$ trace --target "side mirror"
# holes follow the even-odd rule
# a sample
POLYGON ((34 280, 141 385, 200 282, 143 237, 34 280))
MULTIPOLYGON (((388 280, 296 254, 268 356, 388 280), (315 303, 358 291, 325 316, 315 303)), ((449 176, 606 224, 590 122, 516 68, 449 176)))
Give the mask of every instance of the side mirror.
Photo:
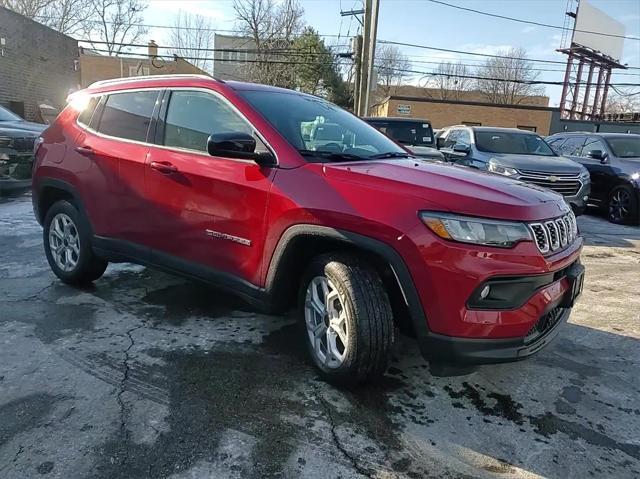
POLYGON ((274 166, 276 162, 274 156, 270 153, 255 153, 256 142, 253 136, 247 133, 241 132, 225 132, 210 135, 207 143, 208 153, 212 156, 252 160, 261 166, 274 166))
POLYGON ((439 149, 443 148, 445 143, 445 139, 442 137, 437 137, 436 140, 436 148, 439 149))
POLYGON ((601 161, 602 163, 606 162, 607 154, 601 150, 592 150, 588 152, 587 153, 587 157, 597 160, 601 161))
POLYGON ((467 154, 470 152, 470 147, 469 145, 461 144, 454 144, 452 150, 454 153, 467 154))

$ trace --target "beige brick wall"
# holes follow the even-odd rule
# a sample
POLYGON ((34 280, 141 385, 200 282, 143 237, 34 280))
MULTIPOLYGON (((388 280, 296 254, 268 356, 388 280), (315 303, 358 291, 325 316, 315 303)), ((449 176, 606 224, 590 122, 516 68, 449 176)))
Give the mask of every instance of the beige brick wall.
POLYGON ((500 106, 471 105, 467 104, 424 102, 392 99, 380 106, 373 112, 378 116, 405 116, 409 118, 420 118, 430 120, 434 129, 469 122, 479 123, 483 126, 508 127, 515 128, 521 126, 536 127, 537 134, 548 135, 551 121, 552 112, 548 110, 540 110, 517 108, 511 108, 500 106), (403 115, 398 113, 398 105, 411 105, 411 111, 409 115, 403 115))
POLYGON ((135 58, 115 57, 91 55, 80 55, 80 63, 81 85, 84 88, 96 81, 130 76, 130 67, 132 67, 141 74, 147 74, 147 68, 149 75, 172 74, 207 74, 187 61, 181 58, 174 60, 156 60, 152 61, 146 58, 135 58))

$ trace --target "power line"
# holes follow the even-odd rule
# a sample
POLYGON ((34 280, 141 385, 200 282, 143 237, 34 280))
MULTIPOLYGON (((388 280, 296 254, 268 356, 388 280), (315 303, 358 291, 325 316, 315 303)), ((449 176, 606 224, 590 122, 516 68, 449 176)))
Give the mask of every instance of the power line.
MULTIPOLYGON (((497 14, 482 11, 448 3, 438 0, 425 0, 429 2, 442 5, 456 9, 470 12, 482 15, 516 22, 550 28, 564 30, 563 26, 549 24, 521 19, 497 14)), ((574 31, 578 32, 626 39, 640 41, 639 37, 611 34, 587 30, 574 29, 574 31)))
MULTIPOLYGON (((445 73, 436 72, 432 71, 430 72, 407 69, 403 69, 387 68, 388 70, 392 70, 399 73, 405 73, 420 74, 426 76, 443 76, 447 77, 494 81, 531 85, 550 85, 559 86, 565 83, 561 81, 524 80, 503 78, 485 77, 473 75, 465 75, 445 73)), ((635 87, 640 86, 640 83, 616 83, 609 85, 618 87, 627 86, 631 86, 635 87)), ((594 86, 598 84, 594 83, 587 83, 585 82, 580 85, 590 85, 594 86)))
MULTIPOLYGON (((552 60, 532 59, 521 57, 514 57, 502 55, 486 54, 457 50, 440 48, 417 44, 384 40, 378 40, 378 43, 387 44, 417 48, 438 51, 467 55, 494 58, 518 60, 523 60, 531 62, 541 63, 560 64, 565 65, 567 62, 552 60)), ((627 66, 626 69, 636 69, 640 70, 640 67, 634 66, 627 66)))

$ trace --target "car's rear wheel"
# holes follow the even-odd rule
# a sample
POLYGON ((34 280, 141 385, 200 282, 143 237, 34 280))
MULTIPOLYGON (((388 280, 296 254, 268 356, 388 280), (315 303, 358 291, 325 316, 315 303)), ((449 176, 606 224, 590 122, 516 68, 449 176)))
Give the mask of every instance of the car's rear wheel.
POLYGON ((303 324, 307 346, 314 363, 324 378, 331 382, 347 386, 369 381, 383 374, 387 369, 394 340, 394 328, 391 306, 383 284, 377 272, 355 256, 342 254, 327 254, 316 258, 309 267, 304 277, 300 292, 301 320, 303 324))
POLYGON ((611 222, 619 224, 634 224, 639 220, 638 202, 635 192, 631 186, 627 185, 621 185, 614 188, 610 193, 608 207, 608 217, 611 222))
POLYGON ((45 217, 43 236, 46 257, 52 270, 56 276, 66 283, 76 285, 88 284, 102 276, 108 264, 105 260, 97 257, 93 252, 91 246, 91 237, 89 229, 76 207, 71 203, 65 200, 60 200, 50 207, 45 217))

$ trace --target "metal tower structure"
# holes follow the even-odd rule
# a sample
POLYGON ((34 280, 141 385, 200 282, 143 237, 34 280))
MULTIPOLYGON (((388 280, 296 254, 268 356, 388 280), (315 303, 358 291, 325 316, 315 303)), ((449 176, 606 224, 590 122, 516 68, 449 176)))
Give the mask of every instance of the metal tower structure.
MULTIPOLYGON (((562 119, 587 120, 601 119, 604 115, 611 78, 612 70, 617 68, 626 69, 619 61, 601 50, 610 50, 611 45, 605 45, 606 37, 615 37, 620 35, 603 33, 591 33, 577 28, 581 5, 580 0, 567 0, 567 9, 561 45, 558 51, 567 55, 567 62, 560 104, 560 114, 562 119), (603 40, 599 39, 598 35, 602 36, 603 40), (609 48, 600 47, 601 44, 609 48)), ((586 4, 585 8, 594 9, 586 4)), ((587 14, 594 15, 590 10, 587 14)), ((588 21, 584 24, 589 25, 588 21)))

